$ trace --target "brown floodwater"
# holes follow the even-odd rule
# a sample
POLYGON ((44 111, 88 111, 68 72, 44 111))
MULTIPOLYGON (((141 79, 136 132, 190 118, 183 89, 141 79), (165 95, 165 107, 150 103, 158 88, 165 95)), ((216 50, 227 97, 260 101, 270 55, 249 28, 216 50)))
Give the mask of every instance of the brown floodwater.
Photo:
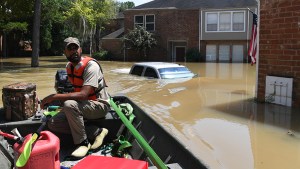
MULTIPOLYGON (((300 115, 299 110, 277 105, 255 103, 255 82, 256 72, 255 67, 248 64, 206 63, 182 63, 200 76, 189 80, 153 80, 127 75, 132 62, 113 62, 103 61, 101 63, 111 95, 123 94, 129 97, 180 141, 205 164, 210 168, 217 169, 300 169, 300 115)), ((65 67, 66 59, 62 56, 54 57, 40 57, 40 68, 30 68, 31 58, 15 58, 1 59, 0 66, 0 87, 17 82, 28 82, 35 83, 37 87, 37 93, 40 99, 55 91, 54 86, 54 77, 57 70, 65 67)), ((0 97, 0 107, 4 106, 0 97)))

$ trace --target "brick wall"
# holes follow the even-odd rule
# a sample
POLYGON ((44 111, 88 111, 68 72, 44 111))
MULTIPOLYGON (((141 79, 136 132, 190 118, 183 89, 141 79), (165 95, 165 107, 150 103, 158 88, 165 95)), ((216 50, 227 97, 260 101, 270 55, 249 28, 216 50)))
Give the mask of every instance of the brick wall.
POLYGON ((259 101, 264 101, 265 95, 265 83, 266 75, 286 77, 293 78, 293 99, 292 107, 300 107, 300 0, 260 0, 261 9, 260 12, 260 30, 259 59, 258 82, 258 91, 257 95, 259 101))
MULTIPOLYGON (((154 60, 169 61, 168 54, 170 54, 168 42, 172 40, 183 40, 187 42, 187 49, 192 48, 199 48, 198 44, 199 36, 199 10, 188 10, 166 9, 157 9, 153 10, 132 10, 126 11, 124 21, 125 33, 133 29, 134 23, 134 15, 138 15, 153 14, 155 15, 155 29, 154 33, 156 38, 158 41, 158 45, 150 51, 149 55, 151 55, 151 59, 154 60)), ((135 57, 132 51, 130 57, 135 57)))
POLYGON ((109 51, 113 54, 114 60, 123 60, 123 41, 122 43, 121 39, 102 39, 101 46, 102 49, 109 51))

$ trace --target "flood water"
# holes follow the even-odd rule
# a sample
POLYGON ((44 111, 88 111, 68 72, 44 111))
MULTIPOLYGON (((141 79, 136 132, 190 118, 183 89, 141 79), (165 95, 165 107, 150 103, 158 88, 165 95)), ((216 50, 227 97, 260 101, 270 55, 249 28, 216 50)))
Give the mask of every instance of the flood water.
MULTIPOLYGON (((185 81, 163 80, 152 80, 128 75, 128 71, 132 63, 126 62, 101 62, 111 95, 124 94, 136 103, 177 138, 208 167, 214 169, 300 169, 300 111, 273 104, 258 104, 254 102, 255 92, 255 67, 248 64, 183 63, 200 77, 185 81)), ((40 99, 55 91, 54 86, 54 77, 57 70, 65 67, 66 59, 62 56, 55 57, 40 57, 40 68, 30 68, 31 58, 21 58, 1 59, 0 66, 0 87, 17 82, 31 82, 37 85, 37 94, 40 99)), ((4 106, 0 97, 0 107, 4 106)))

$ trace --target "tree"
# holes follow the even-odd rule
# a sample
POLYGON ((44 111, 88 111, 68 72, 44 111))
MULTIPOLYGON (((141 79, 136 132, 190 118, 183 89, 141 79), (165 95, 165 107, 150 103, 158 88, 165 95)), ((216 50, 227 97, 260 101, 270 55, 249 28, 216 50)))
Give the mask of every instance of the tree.
POLYGON ((152 33, 149 32, 144 29, 146 28, 139 26, 138 26, 135 28, 127 34, 124 37, 123 41, 125 42, 126 46, 126 48, 130 48, 137 51, 141 57, 142 55, 146 60, 147 58, 147 54, 149 50, 157 44, 157 42, 152 33))
POLYGON ((61 47, 63 46, 63 39, 69 36, 76 36, 81 39, 83 43, 90 42, 91 51, 95 51, 96 42, 99 42, 100 36, 95 36, 95 32, 100 35, 102 29, 104 24, 116 16, 116 6, 114 0, 72 0, 70 1, 62 0, 1 0, 0 7, 0 37, 3 36, 3 52, 4 54, 7 46, 8 50, 16 55, 18 54, 19 49, 15 50, 18 46, 20 40, 25 40, 33 41, 33 49, 32 66, 38 66, 39 53, 50 55, 60 55, 62 51, 61 47), (40 8, 41 12, 36 12, 37 16, 40 21, 34 23, 40 22, 40 24, 34 24, 33 20, 34 16, 34 5, 35 3, 40 4, 40 8), (37 27, 40 29, 40 36, 38 37, 37 27), (8 45, 4 42, 7 36, 8 45), (39 45, 36 45, 39 39, 39 45))
POLYGON ((95 42, 95 36, 94 36, 96 32, 100 32, 102 28, 102 25, 110 19, 114 18, 116 15, 116 7, 113 5, 115 4, 113 0, 78 0, 73 2, 72 1, 70 9, 66 12, 65 13, 66 20, 67 22, 80 37, 83 40, 81 41, 85 41, 89 40, 90 42, 90 52, 96 50, 91 48, 93 48, 93 42, 95 42))
POLYGON ((39 59, 40 41, 40 29, 41 11, 41 0, 35 0, 34 13, 33 33, 33 47, 32 54, 31 67, 38 67, 39 65, 39 59))
MULTIPOLYGON (((3 50, 7 49, 5 48, 6 43, 6 34, 8 43, 7 47, 10 52, 10 57, 12 52, 17 53, 15 52, 19 50, 14 50, 18 45, 18 40, 27 40, 32 41, 32 38, 37 31, 33 31, 33 24, 34 6, 35 0, 23 0, 19 1, 13 0, 1 0, 0 7, 0 36, 3 36, 3 50)), ((69 9, 71 1, 61 0, 41 0, 40 32, 40 38, 39 53, 50 55, 60 55, 62 52, 61 46, 63 46, 63 40, 65 37, 73 35, 70 30, 68 25, 65 25, 64 20, 63 13, 69 9)), ((34 59, 37 61, 38 57, 34 59)), ((6 53, 4 50, 2 53, 6 53)))
POLYGON ((135 7, 135 6, 134 2, 128 1, 126 2, 122 2, 117 4, 117 5, 119 8, 119 12, 123 12, 127 9, 131 9, 131 8, 135 7))
POLYGON ((71 1, 59 0, 42 0, 42 9, 40 33, 41 33, 40 40, 40 54, 43 55, 61 55, 62 53, 62 49, 64 37, 73 36, 71 31, 70 30, 69 26, 64 23, 64 19, 63 13, 69 9, 71 1))
POLYGON ((27 32, 28 28, 28 21, 32 15, 33 0, 14 1, 16 0, 1 0, 0 9, 0 37, 3 36, 2 45, 3 43, 2 49, 3 49, 2 53, 5 58, 7 53, 6 50, 7 46, 7 39, 10 37, 17 37, 19 38, 24 35, 22 34, 27 32), (6 35, 11 35, 10 34, 14 36, 8 36, 6 35))
MULTIPOLYGON (((34 67, 38 67, 39 65, 39 58, 40 50, 41 46, 43 47, 43 51, 46 51, 52 47, 53 38, 52 33, 53 24, 55 24, 59 25, 60 29, 58 30, 68 30, 68 28, 63 25, 64 19, 62 15, 63 11, 65 11, 70 6, 70 2, 69 1, 61 0, 35 0, 34 18, 33 27, 33 36, 32 34, 33 42, 33 46, 32 59, 31 66, 34 67), (40 31, 42 34, 42 36, 40 36, 40 31), (41 14, 41 10, 43 14, 42 16, 41 14), (40 46, 40 42, 41 42, 42 45, 40 46), (41 8, 44 7, 46 8, 41 8)), ((61 43, 57 44, 61 44, 63 36, 57 36, 59 37, 54 37, 59 40, 57 41, 61 43)), ((57 51, 61 51, 61 47, 54 46, 54 48, 57 48, 55 53, 59 53, 57 51)), ((55 34, 62 34, 60 31, 59 32, 55 32, 55 34)))

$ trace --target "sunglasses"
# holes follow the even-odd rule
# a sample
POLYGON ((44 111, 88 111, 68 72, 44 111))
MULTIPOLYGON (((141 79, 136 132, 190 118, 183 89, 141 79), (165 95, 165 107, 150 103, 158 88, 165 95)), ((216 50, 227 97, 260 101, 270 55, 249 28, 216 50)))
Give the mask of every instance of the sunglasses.
POLYGON ((75 44, 71 44, 67 46, 67 49, 70 51, 74 50, 78 50, 79 47, 75 44))

